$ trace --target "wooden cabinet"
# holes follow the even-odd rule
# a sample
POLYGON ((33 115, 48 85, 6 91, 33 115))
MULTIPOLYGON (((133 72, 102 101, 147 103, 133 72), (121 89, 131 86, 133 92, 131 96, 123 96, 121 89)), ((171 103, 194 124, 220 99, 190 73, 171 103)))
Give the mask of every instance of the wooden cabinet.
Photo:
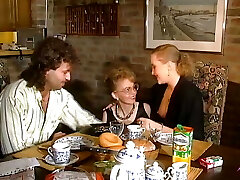
POLYGON ((24 28, 31 27, 31 0, 0 0, 0 31, 15 31, 20 28, 24 28))
POLYGON ((113 3, 111 4, 92 4, 76 6, 70 6, 66 7, 66 34, 71 35, 93 36, 115 36, 119 35, 118 14, 118 4, 113 3))

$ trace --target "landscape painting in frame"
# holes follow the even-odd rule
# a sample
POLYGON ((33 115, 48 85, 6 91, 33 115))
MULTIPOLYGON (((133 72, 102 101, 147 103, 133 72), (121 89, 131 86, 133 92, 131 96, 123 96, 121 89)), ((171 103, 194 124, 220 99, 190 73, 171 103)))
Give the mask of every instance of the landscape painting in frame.
POLYGON ((158 46, 162 44, 173 44, 177 46, 180 50, 197 51, 218 52, 222 52, 222 47, 223 37, 225 26, 226 12, 227 0, 146 0, 146 27, 145 31, 146 37, 146 48, 153 49, 158 46))

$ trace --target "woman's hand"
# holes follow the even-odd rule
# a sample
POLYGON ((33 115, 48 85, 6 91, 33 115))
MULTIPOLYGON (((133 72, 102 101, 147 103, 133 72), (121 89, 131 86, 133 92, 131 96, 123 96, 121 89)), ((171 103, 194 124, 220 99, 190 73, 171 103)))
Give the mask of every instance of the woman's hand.
POLYGON ((150 119, 146 118, 139 118, 138 120, 137 118, 137 123, 141 125, 139 126, 146 128, 144 129, 149 130, 151 128, 156 128, 156 124, 158 124, 150 119))
POLYGON ((166 126, 163 126, 163 125, 152 120, 147 118, 139 118, 138 120, 137 118, 137 122, 142 126, 140 127, 144 127, 147 130, 151 129, 149 128, 154 128, 160 130, 162 131, 160 132, 167 133, 173 133, 173 129, 166 126))

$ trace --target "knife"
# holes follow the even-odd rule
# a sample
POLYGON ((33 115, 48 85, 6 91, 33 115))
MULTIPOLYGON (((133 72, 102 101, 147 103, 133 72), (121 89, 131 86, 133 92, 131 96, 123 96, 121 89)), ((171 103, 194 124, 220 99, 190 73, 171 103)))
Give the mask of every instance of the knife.
POLYGON ((98 146, 91 146, 83 145, 79 145, 79 147, 73 150, 87 151, 91 151, 101 153, 102 153, 117 154, 118 152, 119 151, 108 149, 109 148, 105 148, 98 146))
MULTIPOLYGON (((82 145, 78 144, 80 145, 75 145, 73 151, 90 151, 102 153, 117 154, 118 152, 119 151, 108 149, 109 148, 105 148, 98 146, 92 146, 82 145)), ((40 149, 45 149, 46 151, 49 146, 46 146, 38 145, 39 150, 40 149)))

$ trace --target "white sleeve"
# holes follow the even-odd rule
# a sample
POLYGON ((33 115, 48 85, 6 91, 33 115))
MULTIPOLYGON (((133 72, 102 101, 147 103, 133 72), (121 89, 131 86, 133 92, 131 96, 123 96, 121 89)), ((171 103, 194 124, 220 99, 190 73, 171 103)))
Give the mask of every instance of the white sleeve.
POLYGON ((3 95, 2 93, 0 101, 1 105, 0 104, 1 115, 0 119, 1 123, 1 135, 0 133, 1 139, 1 147, 2 151, 4 154, 8 154, 14 152, 24 149, 26 146, 26 139, 24 131, 24 124, 23 126, 24 118, 24 106, 19 96, 11 97, 7 92, 3 95))
POLYGON ((65 107, 63 109, 63 114, 62 119, 63 123, 67 125, 73 129, 74 130, 76 130, 76 128, 82 126, 86 126, 92 124, 103 123, 99 120, 92 114, 88 111, 82 108, 79 104, 73 97, 70 93, 67 92, 67 103, 65 107))

